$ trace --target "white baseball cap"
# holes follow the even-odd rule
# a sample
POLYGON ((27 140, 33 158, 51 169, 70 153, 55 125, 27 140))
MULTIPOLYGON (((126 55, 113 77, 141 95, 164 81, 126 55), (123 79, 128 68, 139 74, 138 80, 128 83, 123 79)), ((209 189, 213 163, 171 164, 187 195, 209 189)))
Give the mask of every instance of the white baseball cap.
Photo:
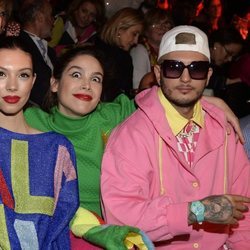
POLYGON ((186 25, 179 25, 181 26, 177 26, 170 30, 166 32, 162 38, 159 50, 158 61, 158 62, 161 61, 161 57, 171 52, 176 51, 193 51, 198 52, 206 56, 210 62, 210 54, 207 35, 197 27, 186 25))

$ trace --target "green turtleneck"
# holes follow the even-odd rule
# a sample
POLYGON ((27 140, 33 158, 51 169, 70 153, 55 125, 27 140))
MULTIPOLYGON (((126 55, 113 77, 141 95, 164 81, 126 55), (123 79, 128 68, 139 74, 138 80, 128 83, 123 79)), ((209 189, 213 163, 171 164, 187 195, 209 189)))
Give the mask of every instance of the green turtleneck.
POLYGON ((38 108, 28 108, 25 112, 26 121, 32 126, 42 131, 55 131, 64 135, 71 141, 75 149, 77 160, 77 167, 79 184, 80 204, 81 206, 98 214, 101 215, 100 196, 100 173, 101 161, 107 139, 112 129, 116 126, 135 110, 134 102, 130 100, 124 95, 120 95, 113 103, 101 103, 97 106, 96 110, 80 118, 72 118, 64 115, 58 111, 57 107, 54 107, 49 114, 38 108))

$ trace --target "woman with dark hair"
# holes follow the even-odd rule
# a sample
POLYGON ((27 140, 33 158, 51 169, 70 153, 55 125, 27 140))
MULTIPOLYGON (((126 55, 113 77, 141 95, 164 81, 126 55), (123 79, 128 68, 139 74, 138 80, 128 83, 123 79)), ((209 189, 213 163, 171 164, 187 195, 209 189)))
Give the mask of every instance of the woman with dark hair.
POLYGON ((33 86, 36 76, 33 70, 33 59, 28 49, 17 38, 7 37, 0 40, 0 134, 0 225, 1 229, 0 246, 1 249, 24 249, 28 247, 32 249, 70 249, 69 224, 75 213, 79 205, 78 190, 75 154, 72 144, 62 135, 55 132, 43 132, 32 127, 26 122, 23 112, 23 108, 29 98, 30 92, 33 86))
POLYGON ((25 113, 28 122, 33 125, 43 130, 55 130, 67 136, 74 145, 77 155, 77 162, 79 179, 80 197, 80 202, 82 206, 96 213, 101 216, 101 211, 99 185, 100 165, 103 150, 107 139, 113 127, 114 127, 135 110, 134 103, 128 99, 125 95, 121 95, 114 103, 100 103, 103 86, 105 80, 104 65, 105 60, 101 52, 96 47, 90 46, 82 46, 66 52, 61 56, 59 61, 54 70, 54 76, 51 81, 51 86, 46 99, 44 109, 47 113, 38 108, 29 108, 25 113))
POLYGON ((243 47, 243 43, 244 43, 243 39, 238 31, 234 27, 231 27, 227 28, 219 29, 213 32, 209 37, 209 44, 211 55, 211 59, 212 63, 218 66, 220 66, 228 62, 230 62, 239 55, 243 47))
MULTIPOLYGON (((250 97, 250 89, 246 82, 244 78, 240 79, 241 74, 242 64, 241 60, 239 56, 243 48, 244 41, 239 32, 239 31, 232 27, 225 29, 219 29, 215 31, 211 34, 209 39, 211 59, 213 70, 213 74, 209 81, 208 88, 213 89, 214 95, 223 99, 235 113, 239 118, 249 114, 249 105, 248 101, 250 97), (236 65, 234 68, 234 72, 229 72, 231 65, 236 65)), ((241 56, 242 60, 245 56, 241 56)))

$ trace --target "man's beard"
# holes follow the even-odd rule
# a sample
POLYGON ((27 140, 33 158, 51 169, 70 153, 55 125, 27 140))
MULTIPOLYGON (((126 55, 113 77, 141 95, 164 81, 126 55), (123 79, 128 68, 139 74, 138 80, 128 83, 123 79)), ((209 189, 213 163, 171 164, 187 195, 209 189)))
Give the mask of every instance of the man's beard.
POLYGON ((190 99, 186 100, 187 99, 180 97, 179 99, 171 97, 171 92, 166 88, 165 87, 161 80, 161 86, 162 92, 167 100, 171 103, 178 107, 186 108, 193 107, 197 102, 202 97, 203 91, 199 92, 196 92, 197 94, 195 98, 194 99, 190 99))

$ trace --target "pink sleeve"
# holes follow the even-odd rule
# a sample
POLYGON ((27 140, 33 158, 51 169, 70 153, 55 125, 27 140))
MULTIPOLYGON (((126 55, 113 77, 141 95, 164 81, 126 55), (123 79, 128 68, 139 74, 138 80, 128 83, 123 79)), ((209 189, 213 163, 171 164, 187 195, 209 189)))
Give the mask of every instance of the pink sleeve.
MULTIPOLYGON (((134 166, 133 162, 135 162, 132 157, 140 154, 130 154, 129 160, 124 158, 121 154, 116 151, 114 155, 111 146, 111 150, 107 150, 103 158, 101 181, 101 187, 104 210, 104 214, 106 221, 110 224, 129 225, 137 227, 146 232, 153 241, 158 241, 170 239, 177 235, 188 234, 192 231, 192 227, 188 226, 187 203, 173 204, 168 196, 164 195, 152 196, 152 186, 157 185, 152 175, 147 159, 139 159, 140 166, 134 166)), ((128 151, 130 150, 138 152, 134 147, 130 147, 128 151)), ((121 145, 122 152, 125 152, 121 145)), ((114 148, 117 147, 117 143, 115 144, 114 148)))

